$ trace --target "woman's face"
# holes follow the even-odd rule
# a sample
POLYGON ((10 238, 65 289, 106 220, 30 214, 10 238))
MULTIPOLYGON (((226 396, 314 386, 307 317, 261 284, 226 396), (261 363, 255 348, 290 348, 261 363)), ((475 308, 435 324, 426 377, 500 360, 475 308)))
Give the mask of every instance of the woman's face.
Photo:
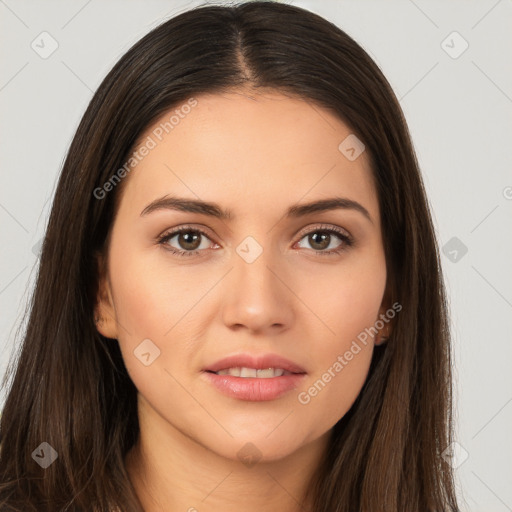
MULTIPOLYGON (((371 329, 389 305, 382 303, 387 280, 377 198, 367 158, 348 127, 328 111, 310 103, 272 92, 248 94, 233 92, 220 95, 202 95, 169 111, 143 134, 126 181, 110 239, 107 278, 101 281, 99 312, 104 319, 98 328, 105 336, 118 339, 127 370, 139 392, 139 414, 141 422, 158 432, 162 439, 177 432, 227 458, 241 458, 240 449, 265 460, 279 459, 326 434, 353 404, 367 376, 375 340, 371 329), (258 366, 260 356, 272 354, 294 363, 301 374, 266 377, 273 373, 241 372, 252 377, 217 375, 205 371, 221 359, 242 354, 255 359, 244 364, 229 361, 222 366, 258 366), (335 198, 357 202, 368 214, 357 208, 299 209, 303 205, 335 198), (165 197, 217 205, 181 209, 163 201, 165 197), (174 230, 186 228, 186 233, 171 235, 174 230), (229 211, 230 218, 217 215, 221 211, 229 211)), ((280 369, 286 363, 276 360, 270 366, 280 369)))

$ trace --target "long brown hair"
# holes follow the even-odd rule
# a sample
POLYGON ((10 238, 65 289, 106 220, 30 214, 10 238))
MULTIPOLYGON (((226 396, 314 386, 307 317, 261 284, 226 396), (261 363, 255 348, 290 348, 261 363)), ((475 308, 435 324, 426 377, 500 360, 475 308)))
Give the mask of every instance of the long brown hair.
POLYGON ((42 249, 36 285, 29 308, 29 317, 17 363, 9 366, 11 381, 0 423, 0 510, 5 511, 108 511, 117 506, 123 511, 140 512, 142 508, 124 466, 124 457, 135 442, 139 432, 136 401, 137 390, 128 375, 117 343, 100 336, 93 319, 98 280, 97 255, 104 251, 119 199, 120 185, 99 199, 93 194, 123 166, 139 137, 162 113, 203 93, 218 93, 242 87, 267 88, 287 93, 334 112, 366 146, 378 195, 391 301, 403 305, 387 343, 375 348, 367 380, 352 408, 332 429, 329 449, 306 492, 313 497, 314 512, 416 512, 458 510, 451 466, 441 455, 452 441, 451 355, 448 313, 437 242, 420 171, 401 108, 387 80, 368 54, 349 36, 329 21, 304 9, 284 4, 257 1, 230 6, 201 6, 176 16, 151 31, 131 48, 110 71, 91 100, 74 137, 61 173, 42 249), (58 453, 58 460, 45 469, 36 463, 33 452, 46 442, 58 453))

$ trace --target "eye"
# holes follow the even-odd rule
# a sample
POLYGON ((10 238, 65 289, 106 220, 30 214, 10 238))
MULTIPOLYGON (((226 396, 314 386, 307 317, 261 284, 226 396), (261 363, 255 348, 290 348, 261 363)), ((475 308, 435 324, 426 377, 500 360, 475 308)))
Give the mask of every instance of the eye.
POLYGON ((353 238, 347 233, 338 228, 320 226, 302 236, 301 240, 298 243, 300 244, 303 239, 306 239, 306 242, 310 244, 311 248, 320 255, 336 255, 346 250, 353 245, 353 238), (342 242, 332 248, 333 240, 336 238, 342 242), (330 248, 330 250, 324 250, 330 248))
POLYGON ((208 237, 206 232, 200 229, 184 226, 158 238, 158 243, 164 246, 168 250, 180 257, 191 256, 198 254, 203 250, 208 248, 209 244, 203 244, 201 238, 203 237, 211 241, 208 237), (177 239, 173 242, 179 246, 177 247, 171 244, 172 239, 177 239))

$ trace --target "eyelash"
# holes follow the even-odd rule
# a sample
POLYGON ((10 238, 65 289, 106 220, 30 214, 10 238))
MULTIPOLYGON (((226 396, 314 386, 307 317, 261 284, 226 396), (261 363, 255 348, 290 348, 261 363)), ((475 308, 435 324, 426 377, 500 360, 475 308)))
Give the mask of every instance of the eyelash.
MULTIPOLYGON (((327 251, 313 251, 319 255, 324 256, 335 256, 343 252, 354 245, 354 239, 338 229, 333 227, 318 226, 314 229, 301 234, 299 241, 311 234, 315 233, 334 234, 344 242, 338 248, 327 251)), ((157 238, 157 243, 163 246, 168 246, 164 248, 168 250, 179 257, 186 257, 193 256, 203 251, 201 250, 187 251, 179 250, 167 245, 167 242, 175 236, 181 233, 198 233, 210 239, 206 232, 196 227, 194 228, 190 226, 184 226, 180 228, 165 234, 157 238)))

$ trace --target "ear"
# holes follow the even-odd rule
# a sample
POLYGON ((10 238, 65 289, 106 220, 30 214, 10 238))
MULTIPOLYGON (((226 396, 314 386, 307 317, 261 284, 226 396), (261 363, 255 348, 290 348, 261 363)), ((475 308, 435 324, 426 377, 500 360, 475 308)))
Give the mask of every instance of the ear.
POLYGON ((378 316, 376 320, 376 328, 381 327, 375 337, 375 345, 382 345, 386 343, 392 332, 395 322, 394 317, 396 316, 391 317, 385 313, 390 309, 392 310, 390 297, 387 288, 379 311, 378 316))
POLYGON ((117 322, 116 314, 112 296, 107 264, 106 257, 102 254, 97 253, 96 257, 98 273, 98 284, 96 302, 94 313, 94 319, 97 330, 104 336, 108 338, 117 339, 118 335, 117 322))

